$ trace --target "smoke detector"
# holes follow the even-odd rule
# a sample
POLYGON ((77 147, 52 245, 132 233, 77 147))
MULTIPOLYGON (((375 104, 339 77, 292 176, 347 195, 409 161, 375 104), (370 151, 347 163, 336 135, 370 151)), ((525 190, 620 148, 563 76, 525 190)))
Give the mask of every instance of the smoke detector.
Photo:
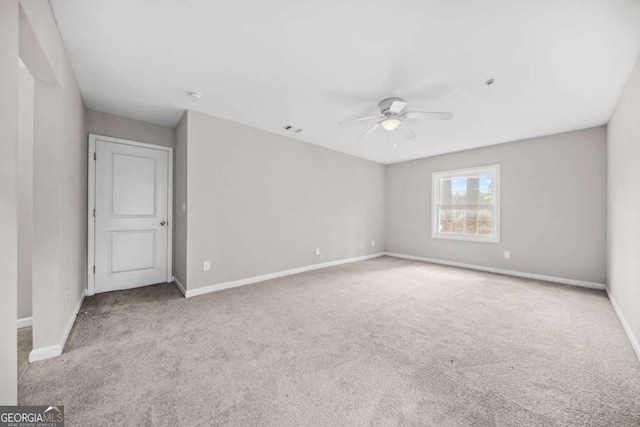
POLYGON ((191 91, 189 92, 188 93, 189 97, 195 100, 199 100, 203 98, 203 94, 199 92, 195 91, 191 91))

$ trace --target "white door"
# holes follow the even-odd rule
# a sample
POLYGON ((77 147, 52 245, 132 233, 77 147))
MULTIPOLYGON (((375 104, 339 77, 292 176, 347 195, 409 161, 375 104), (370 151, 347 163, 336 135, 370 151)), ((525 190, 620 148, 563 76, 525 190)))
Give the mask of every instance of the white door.
POLYGON ((95 293, 125 289, 166 282, 168 265, 169 156, 167 151, 103 141, 96 139, 95 178, 95 293))

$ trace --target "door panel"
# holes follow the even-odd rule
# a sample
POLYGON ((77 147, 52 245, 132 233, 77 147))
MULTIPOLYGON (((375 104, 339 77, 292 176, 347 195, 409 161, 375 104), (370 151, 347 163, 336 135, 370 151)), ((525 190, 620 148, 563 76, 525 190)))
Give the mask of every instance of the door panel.
POLYGON ((97 140, 96 144, 95 217, 95 292, 101 292, 138 287, 157 283, 166 282, 168 265, 168 203, 169 199, 168 170, 168 155, 166 151, 97 140))
POLYGON ((155 186, 156 182, 155 159, 119 154, 114 154, 112 167, 113 171, 112 195, 112 216, 154 216, 156 213, 156 201, 155 186))
POLYGON ((155 267, 155 260, 153 255, 156 253, 156 230, 147 230, 145 231, 128 231, 111 232, 111 273, 117 273, 137 270, 152 269, 155 267))

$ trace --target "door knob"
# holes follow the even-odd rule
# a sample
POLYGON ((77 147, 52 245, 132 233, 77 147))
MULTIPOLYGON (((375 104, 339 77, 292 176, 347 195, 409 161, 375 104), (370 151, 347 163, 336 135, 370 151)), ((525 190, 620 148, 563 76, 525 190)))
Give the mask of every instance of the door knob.
POLYGON ((162 226, 168 225, 167 224, 167 222, 165 221, 163 221, 159 224, 162 226))

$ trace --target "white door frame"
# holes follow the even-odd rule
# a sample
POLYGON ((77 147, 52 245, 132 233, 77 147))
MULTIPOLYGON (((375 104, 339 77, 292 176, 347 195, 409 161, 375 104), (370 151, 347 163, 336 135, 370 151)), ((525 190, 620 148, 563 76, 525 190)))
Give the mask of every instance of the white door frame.
POLYGON ((173 224, 173 148, 164 146, 93 134, 89 134, 88 141, 88 202, 87 217, 88 221, 87 248, 87 295, 95 295, 95 277, 94 273, 95 259, 95 219, 94 215, 95 203, 95 165, 96 140, 113 143, 165 151, 168 151, 168 207, 167 274, 166 282, 172 282, 172 246, 173 224))

